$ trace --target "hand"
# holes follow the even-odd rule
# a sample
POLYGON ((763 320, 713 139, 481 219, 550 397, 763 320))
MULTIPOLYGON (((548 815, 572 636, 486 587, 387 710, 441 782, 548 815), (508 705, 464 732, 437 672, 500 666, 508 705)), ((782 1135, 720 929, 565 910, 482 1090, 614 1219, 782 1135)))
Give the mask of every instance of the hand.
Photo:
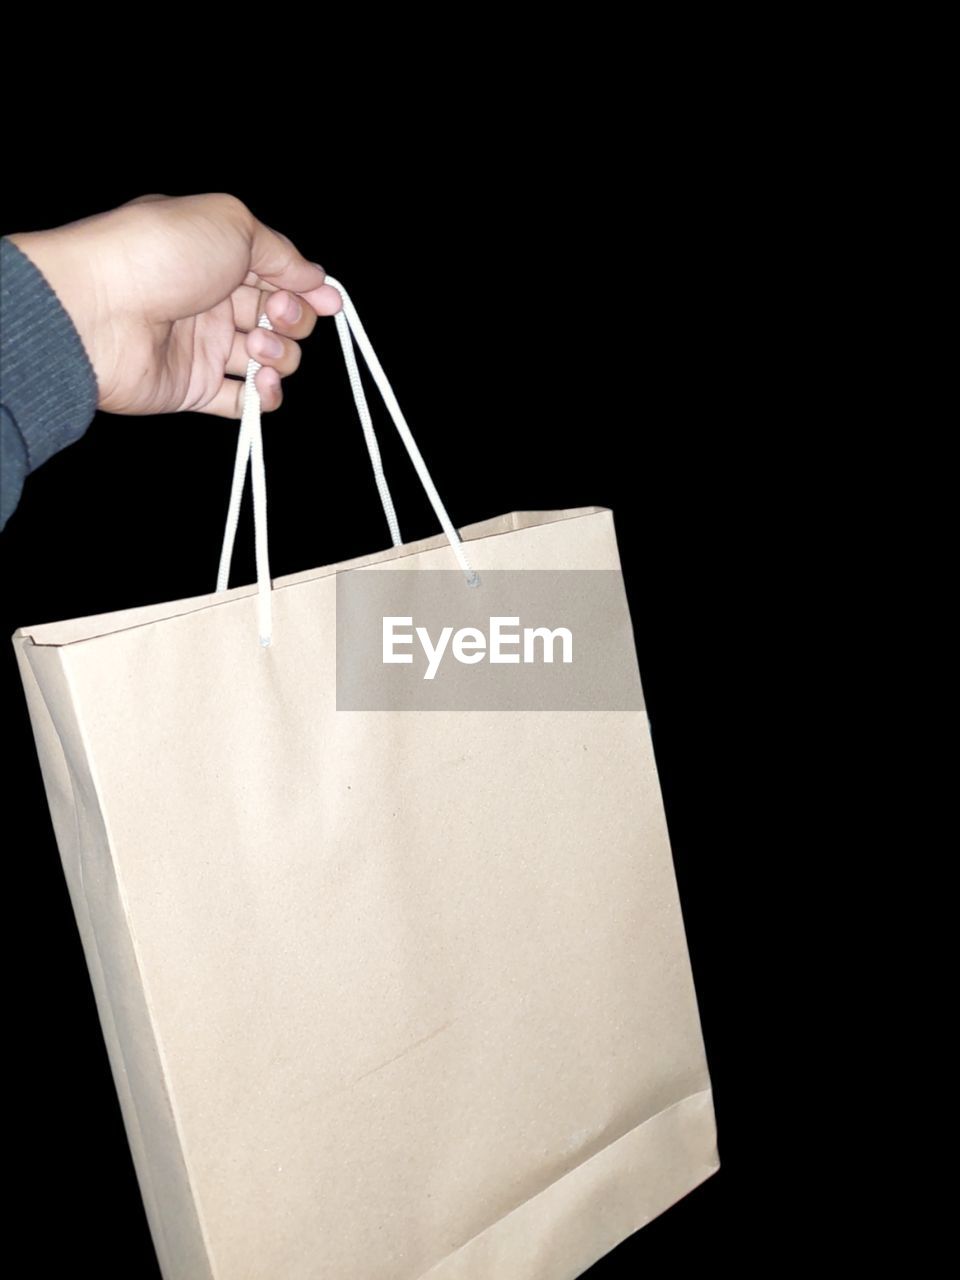
POLYGON ((224 192, 182 197, 143 195, 115 209, 48 230, 11 234, 7 236, 43 273, 73 321, 91 361, 98 384, 98 408, 109 413, 140 415, 195 411, 230 418, 241 417, 247 364, 251 357, 263 365, 254 378, 264 412, 275 410, 282 402, 281 378, 297 370, 301 356, 299 340, 311 334, 319 315, 334 315, 343 303, 338 291, 326 283, 323 268, 306 260, 287 237, 260 222, 239 199, 224 192), (276 332, 256 327, 264 309, 276 332), (283 349, 276 355, 268 347, 277 340, 283 349))

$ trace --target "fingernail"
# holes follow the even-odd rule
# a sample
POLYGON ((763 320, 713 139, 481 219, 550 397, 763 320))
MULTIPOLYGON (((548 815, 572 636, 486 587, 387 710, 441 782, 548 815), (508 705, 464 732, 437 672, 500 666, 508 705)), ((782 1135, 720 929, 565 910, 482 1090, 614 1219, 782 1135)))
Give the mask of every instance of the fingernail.
POLYGON ((264 354, 269 356, 278 357, 282 355, 284 350, 282 342, 278 338, 271 334, 265 332, 263 336, 260 340, 261 348, 264 354))
POLYGON ((289 294, 283 309, 283 317, 287 322, 294 323, 298 321, 302 314, 302 305, 298 298, 289 294))

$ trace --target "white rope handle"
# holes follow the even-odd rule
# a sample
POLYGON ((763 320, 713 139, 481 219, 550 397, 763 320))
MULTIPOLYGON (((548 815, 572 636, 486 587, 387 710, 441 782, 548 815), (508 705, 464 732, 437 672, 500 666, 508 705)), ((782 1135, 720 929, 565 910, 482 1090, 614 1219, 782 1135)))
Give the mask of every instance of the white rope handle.
POLYGON ((342 308, 334 317, 355 402, 361 422, 376 483, 394 547, 403 544, 390 491, 385 477, 377 440, 358 367, 349 325, 342 308))
MULTIPOLYGON (((355 338, 432 505, 470 587, 479 585, 479 576, 467 560, 459 533, 453 526, 388 381, 346 290, 336 278, 327 275, 325 280, 340 292, 343 304, 335 319, 351 386, 393 545, 403 545, 390 491, 385 478, 380 454, 352 343, 355 338)), ((227 589, 241 501, 248 462, 251 462, 258 586, 258 619, 260 644, 265 647, 272 643, 271 589, 267 540, 266 493, 262 445, 261 400, 253 379, 261 365, 251 357, 248 364, 234 473, 216 588, 218 593, 227 589)), ((259 319, 258 327, 274 329, 265 312, 259 319)))
MULTIPOLYGON (((237 450, 227 520, 218 573, 216 592, 222 592, 227 588, 241 500, 248 462, 252 459, 252 480, 254 511, 256 559, 259 591, 258 608, 260 642, 262 646, 270 646, 272 629, 269 564, 267 538, 265 474, 263 465, 260 397, 254 381, 255 374, 262 366, 252 358, 248 362, 237 450)), ((273 330, 273 326, 265 313, 260 318, 257 326, 273 330)))

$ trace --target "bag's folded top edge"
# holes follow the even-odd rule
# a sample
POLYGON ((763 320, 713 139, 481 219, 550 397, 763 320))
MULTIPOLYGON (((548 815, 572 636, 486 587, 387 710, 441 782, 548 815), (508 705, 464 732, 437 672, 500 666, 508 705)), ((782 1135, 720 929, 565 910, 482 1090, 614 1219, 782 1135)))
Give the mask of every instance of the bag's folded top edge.
MULTIPOLYGON (((63 646, 226 603, 257 594, 258 586, 252 583, 217 592, 171 601, 17 628, 11 637, 12 641, 28 640, 36 645, 63 646)), ((272 580, 273 589, 278 590, 345 571, 390 561, 447 546, 446 534, 440 533, 430 537, 337 563, 282 576, 272 580)), ((513 512, 461 527, 459 533, 464 542, 509 533, 536 526, 605 512, 610 509, 600 506, 585 506, 580 508, 513 512)))

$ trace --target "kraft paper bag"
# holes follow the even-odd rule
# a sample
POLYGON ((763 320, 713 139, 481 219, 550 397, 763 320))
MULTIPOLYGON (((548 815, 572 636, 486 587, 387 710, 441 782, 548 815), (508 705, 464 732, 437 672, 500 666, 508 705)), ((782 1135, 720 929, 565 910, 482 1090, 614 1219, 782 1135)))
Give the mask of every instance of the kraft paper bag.
MULTIPOLYGON (((612 512, 600 507, 512 513, 453 531, 344 288, 344 303, 337 321, 353 383, 351 326, 446 531, 416 543, 401 543, 359 377, 353 384, 394 545, 387 551, 270 580, 258 405, 251 361, 220 579, 211 595, 18 629, 13 639, 53 822, 152 1237, 165 1280, 572 1280, 719 1168, 713 1100, 648 719, 643 710, 338 710, 336 688, 337 579, 348 573, 463 569, 467 577, 507 570, 620 570, 612 512), (251 465, 258 547, 258 584, 225 588, 239 493, 251 465)), ((634 664, 633 637, 618 619, 611 632, 634 664)))

